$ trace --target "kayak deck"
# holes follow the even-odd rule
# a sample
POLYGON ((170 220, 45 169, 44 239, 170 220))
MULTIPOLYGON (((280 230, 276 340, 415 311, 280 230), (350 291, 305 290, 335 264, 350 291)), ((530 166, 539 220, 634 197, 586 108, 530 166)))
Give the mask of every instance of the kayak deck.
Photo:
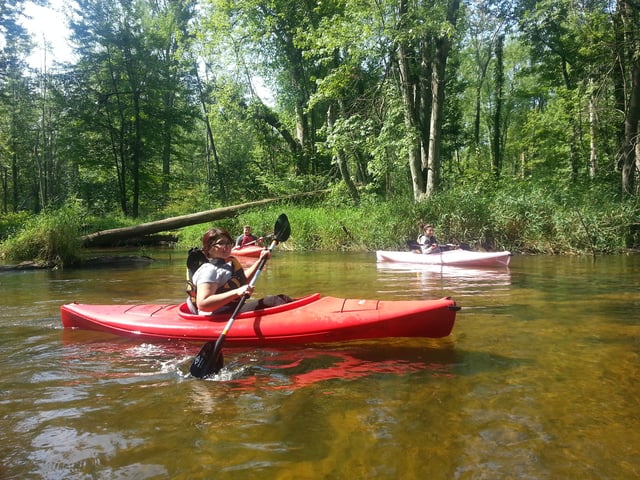
POLYGON ((261 253, 265 248, 257 245, 248 245, 246 246, 236 246, 232 248, 231 253, 232 257, 233 256, 259 257, 261 253))

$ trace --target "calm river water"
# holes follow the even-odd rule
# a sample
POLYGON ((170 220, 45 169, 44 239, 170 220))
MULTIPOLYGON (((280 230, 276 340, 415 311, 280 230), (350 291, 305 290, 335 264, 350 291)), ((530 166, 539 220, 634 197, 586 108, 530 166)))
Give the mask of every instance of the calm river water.
POLYGON ((462 308, 451 336, 440 340, 399 339, 295 349, 225 349, 225 368, 217 378, 199 381, 188 376, 189 364, 202 345, 185 343, 145 343, 94 332, 63 330, 58 306, 76 300, 83 303, 173 303, 183 300, 185 252, 150 250, 154 263, 143 267, 0 273, 2 299, 0 353, 0 479, 382 479, 640 479, 640 256, 585 258, 515 256, 509 269, 483 270, 383 267, 376 264, 374 254, 300 253, 277 250, 257 283, 257 295, 286 292, 292 296, 315 292, 347 298, 428 299, 452 296, 462 308))

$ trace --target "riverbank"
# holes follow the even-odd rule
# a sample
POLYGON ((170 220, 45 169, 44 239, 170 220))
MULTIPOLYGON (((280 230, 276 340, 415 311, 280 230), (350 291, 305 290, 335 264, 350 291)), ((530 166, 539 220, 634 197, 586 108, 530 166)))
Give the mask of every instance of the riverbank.
MULTIPOLYGON (((640 207, 635 199, 619 199, 594 186, 566 191, 550 191, 523 184, 511 184, 492 190, 471 190, 462 188, 439 194, 428 201, 417 203, 407 197, 382 201, 379 197, 365 194, 357 204, 342 197, 329 195, 323 200, 307 199, 300 201, 287 200, 231 213, 227 217, 166 232, 174 239, 176 248, 185 249, 200 245, 202 233, 213 224, 225 228, 233 235, 238 235, 246 224, 251 225, 254 233, 262 236, 272 233, 275 220, 283 212, 287 214, 292 228, 291 236, 283 248, 299 251, 345 251, 406 250, 406 241, 417 237, 420 222, 433 223, 439 244, 468 244, 472 250, 495 251, 507 250, 515 254, 579 255, 597 255, 635 253, 640 247, 640 207)), ((72 266, 78 264, 84 253, 80 239, 91 233, 111 228, 118 228, 170 217, 170 215, 136 220, 117 217, 94 217, 73 205, 25 218, 24 214, 16 215, 13 224, 10 215, 2 216, 0 254, 4 262, 18 264, 26 260, 40 264, 72 266)), ((172 216, 191 214, 195 212, 176 212, 172 216)), ((150 245, 140 245, 140 252, 150 245)))

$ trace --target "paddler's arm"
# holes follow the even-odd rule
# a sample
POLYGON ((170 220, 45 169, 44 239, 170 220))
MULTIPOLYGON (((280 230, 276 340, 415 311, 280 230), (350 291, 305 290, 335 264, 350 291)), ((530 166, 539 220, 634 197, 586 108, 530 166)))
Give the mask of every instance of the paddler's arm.
POLYGON ((239 299, 246 294, 250 297, 253 293, 254 289, 251 285, 244 285, 236 289, 221 293, 216 293, 218 286, 216 283, 207 282, 198 284, 196 301, 197 307, 199 312, 212 312, 235 300, 239 299))

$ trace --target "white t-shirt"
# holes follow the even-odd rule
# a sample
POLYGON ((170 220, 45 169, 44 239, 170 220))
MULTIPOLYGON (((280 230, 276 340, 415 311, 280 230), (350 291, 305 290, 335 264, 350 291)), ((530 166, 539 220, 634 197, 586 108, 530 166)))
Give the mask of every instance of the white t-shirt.
MULTIPOLYGON (((197 287, 204 283, 212 283, 216 285, 216 290, 227 283, 231 279, 233 267, 231 263, 215 264, 208 262, 201 265, 192 277, 192 283, 197 287)), ((215 312, 200 311, 194 306, 189 307, 198 311, 197 314, 206 315, 210 315, 215 312)))
POLYGON ((233 268, 231 263, 226 263, 219 266, 209 262, 200 266, 193 276, 192 280, 193 284, 197 286, 203 283, 212 283, 216 284, 218 288, 228 282, 232 276, 232 270, 233 268))

